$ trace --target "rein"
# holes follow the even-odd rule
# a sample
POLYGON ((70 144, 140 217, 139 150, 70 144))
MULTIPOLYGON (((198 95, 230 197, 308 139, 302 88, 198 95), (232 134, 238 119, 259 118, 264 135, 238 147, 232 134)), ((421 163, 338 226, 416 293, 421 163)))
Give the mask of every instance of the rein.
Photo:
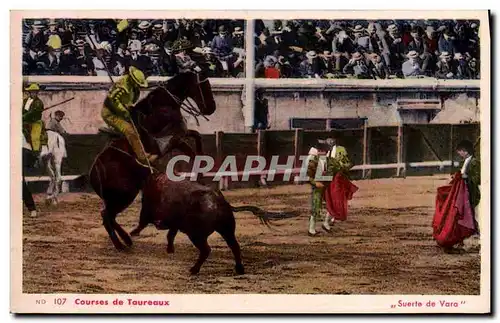
MULTIPOLYGON (((164 86, 168 81, 166 82, 161 82, 158 86, 164 89, 170 96, 180 107, 183 111, 194 117, 198 126, 200 126, 199 122, 198 117, 201 116, 207 121, 209 121, 209 119, 193 106, 191 102, 186 100, 182 100, 177 96, 172 93, 164 86)), ((197 75, 198 82, 196 84, 203 100, 204 102, 204 98, 202 93, 201 88, 199 85, 204 82, 208 81, 208 79, 202 80, 204 81, 199 81, 199 74, 195 74, 197 75)))

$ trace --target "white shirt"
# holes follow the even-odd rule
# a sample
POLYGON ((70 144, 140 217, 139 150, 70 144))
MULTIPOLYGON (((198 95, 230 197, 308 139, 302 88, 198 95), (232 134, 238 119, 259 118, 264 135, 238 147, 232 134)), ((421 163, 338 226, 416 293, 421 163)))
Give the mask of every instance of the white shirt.
POLYGON ((472 157, 473 156, 470 156, 466 158, 462 167, 461 172, 463 178, 467 178, 467 175, 468 167, 471 161, 472 157))
POLYGON ((27 112, 30 108, 30 107, 34 100, 30 97, 31 98, 28 98, 25 104, 24 108, 27 112))
POLYGON ((327 156, 335 158, 336 154, 336 145, 334 145, 331 150, 331 151, 328 152, 327 156))

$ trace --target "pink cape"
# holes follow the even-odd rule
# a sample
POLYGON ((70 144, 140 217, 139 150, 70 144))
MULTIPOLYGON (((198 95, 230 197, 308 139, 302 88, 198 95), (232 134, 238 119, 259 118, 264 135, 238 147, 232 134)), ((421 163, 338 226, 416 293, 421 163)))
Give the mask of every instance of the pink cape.
POLYGON ((358 189, 346 176, 339 172, 336 175, 334 179, 326 189, 324 196, 326 204, 326 207, 330 215, 332 215, 335 220, 343 221, 347 219, 348 207, 348 201, 352 199, 353 195, 358 189))

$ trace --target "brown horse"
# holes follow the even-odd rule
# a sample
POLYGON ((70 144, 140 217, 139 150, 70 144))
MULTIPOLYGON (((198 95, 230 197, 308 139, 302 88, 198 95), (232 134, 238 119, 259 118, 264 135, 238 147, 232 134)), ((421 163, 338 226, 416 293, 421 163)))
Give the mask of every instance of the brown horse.
MULTIPOLYGON (((209 80, 201 74, 188 72, 177 75, 164 84, 155 88, 143 99, 138 102, 131 112, 131 117, 139 133, 146 152, 161 156, 155 166, 164 162, 167 155, 175 151, 194 157, 201 152, 201 138, 196 131, 188 130, 180 109, 188 110, 191 115, 210 115, 215 111, 216 107, 209 80), (189 97, 194 101, 199 109, 183 106, 183 102, 189 97)), ((105 206, 101 213, 104 226, 115 247, 121 251, 126 246, 119 240, 118 235, 129 248, 133 244, 130 236, 116 221, 116 216, 132 203, 142 188, 146 179, 150 174, 150 170, 138 164, 131 147, 126 139, 121 137, 112 140, 96 158, 89 173, 90 184, 94 190, 104 202, 105 206)))

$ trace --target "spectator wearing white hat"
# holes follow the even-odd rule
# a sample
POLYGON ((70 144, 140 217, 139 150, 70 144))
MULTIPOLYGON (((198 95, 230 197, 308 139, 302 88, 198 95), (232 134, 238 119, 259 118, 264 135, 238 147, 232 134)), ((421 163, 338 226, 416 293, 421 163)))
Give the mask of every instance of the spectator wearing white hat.
POLYGON ((421 76, 424 74, 419 61, 420 58, 418 53, 414 50, 412 50, 407 54, 408 60, 405 61, 402 66, 402 72, 404 77, 407 78, 413 78, 421 76))
POLYGON ((131 65, 135 67, 147 74, 150 72, 151 62, 148 56, 142 55, 142 46, 140 42, 135 41, 129 44, 128 50, 130 54, 127 58, 126 62, 126 66, 127 70, 131 65))
POLYGON ((25 39, 25 46, 29 49, 29 53, 31 58, 36 61, 41 55, 45 53, 47 44, 47 38, 43 31, 45 25, 39 20, 35 20, 31 26, 32 30, 28 33, 25 39))
POLYGON ((436 77, 440 79, 452 79, 456 77, 456 66, 454 62, 450 53, 446 52, 442 52, 440 56, 439 55, 440 60, 437 62, 436 77))
POLYGON ((222 65, 218 59, 214 56, 211 47, 207 47, 202 49, 202 53, 207 63, 207 71, 208 77, 213 78, 220 77, 223 75, 224 71, 222 65))
POLYGON ((321 72, 320 64, 319 62, 317 53, 314 51, 309 51, 306 55, 304 60, 301 63, 299 69, 301 77, 306 78, 320 78, 321 72))
POLYGON ((405 57, 404 54, 405 50, 398 27, 394 23, 388 26, 386 35, 384 38, 388 48, 384 49, 387 51, 388 49, 388 67, 392 74, 401 75, 401 67, 405 57))

